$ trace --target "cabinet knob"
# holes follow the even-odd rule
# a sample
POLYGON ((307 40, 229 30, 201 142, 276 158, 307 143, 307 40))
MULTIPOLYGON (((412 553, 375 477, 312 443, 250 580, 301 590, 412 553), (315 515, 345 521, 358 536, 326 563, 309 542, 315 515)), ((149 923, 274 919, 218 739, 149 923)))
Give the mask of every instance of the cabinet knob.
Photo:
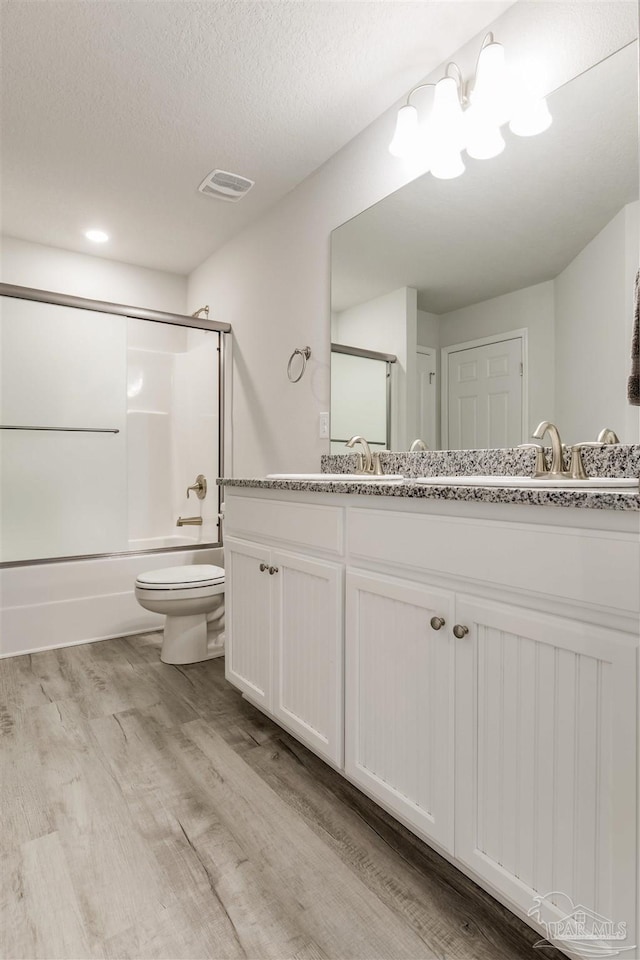
POLYGON ((269 574, 272 575, 278 573, 278 567, 272 566, 270 566, 269 569, 269 574))
POLYGON ((445 624, 445 619, 441 617, 435 616, 431 618, 430 623, 432 629, 436 630, 440 630, 445 624))
POLYGON ((268 565, 263 562, 261 562, 259 568, 261 572, 264 572, 268 570, 268 565))
POLYGON ((453 632, 454 636, 458 639, 462 639, 469 633, 469 629, 466 625, 456 624, 453 628, 453 632))

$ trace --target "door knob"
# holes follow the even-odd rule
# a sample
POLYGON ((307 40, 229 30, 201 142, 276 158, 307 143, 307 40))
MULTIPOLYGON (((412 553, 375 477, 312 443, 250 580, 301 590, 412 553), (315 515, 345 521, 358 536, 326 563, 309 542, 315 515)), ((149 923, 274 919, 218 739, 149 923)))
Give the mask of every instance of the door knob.
POLYGON ((466 625, 456 624, 453 628, 453 632, 454 636, 458 639, 462 639, 469 633, 469 629, 466 625))
POLYGON ((269 569, 269 574, 272 575, 278 573, 278 567, 272 566, 270 566, 269 569))
POLYGON ((430 623, 432 629, 436 630, 440 630, 445 624, 445 619, 441 617, 435 616, 431 618, 430 623))
POLYGON ((262 561, 259 568, 261 572, 264 572, 268 570, 268 565, 263 562, 262 561))

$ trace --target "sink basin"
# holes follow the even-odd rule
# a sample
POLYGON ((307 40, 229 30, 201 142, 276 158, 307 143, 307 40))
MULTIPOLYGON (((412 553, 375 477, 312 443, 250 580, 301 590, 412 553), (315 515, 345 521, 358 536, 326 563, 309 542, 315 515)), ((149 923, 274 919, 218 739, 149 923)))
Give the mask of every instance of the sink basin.
POLYGON ((286 474, 273 474, 267 475, 266 479, 279 480, 325 482, 338 481, 354 483, 383 482, 401 483, 404 479, 403 475, 384 475, 380 476, 372 475, 339 474, 323 473, 312 473, 286 474))
POLYGON ((525 489, 529 488, 538 489, 566 489, 577 490, 592 489, 603 490, 608 489, 635 492, 639 492, 639 482, 637 478, 599 478, 595 477, 584 480, 577 480, 570 478, 534 478, 526 476, 436 476, 415 478, 414 483, 444 486, 485 486, 517 488, 525 489))

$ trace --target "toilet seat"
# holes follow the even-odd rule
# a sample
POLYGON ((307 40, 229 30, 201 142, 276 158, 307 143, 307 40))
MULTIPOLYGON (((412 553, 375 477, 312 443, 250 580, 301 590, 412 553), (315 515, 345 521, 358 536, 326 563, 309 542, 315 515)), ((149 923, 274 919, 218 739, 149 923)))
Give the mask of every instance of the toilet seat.
POLYGON ((200 590, 219 585, 224 583, 225 572, 223 568, 209 564, 203 564, 152 570, 139 575, 136 580, 136 586, 146 591, 181 591, 200 590))

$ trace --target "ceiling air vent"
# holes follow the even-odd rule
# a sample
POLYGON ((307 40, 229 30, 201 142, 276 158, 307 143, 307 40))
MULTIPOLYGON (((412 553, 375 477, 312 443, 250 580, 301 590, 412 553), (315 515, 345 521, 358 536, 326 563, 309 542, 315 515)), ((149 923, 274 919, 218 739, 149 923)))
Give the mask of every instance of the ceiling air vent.
POLYGON ((206 176, 197 189, 206 196, 213 197, 227 201, 235 202, 243 198, 254 185, 254 181, 232 173, 216 169, 206 176))

